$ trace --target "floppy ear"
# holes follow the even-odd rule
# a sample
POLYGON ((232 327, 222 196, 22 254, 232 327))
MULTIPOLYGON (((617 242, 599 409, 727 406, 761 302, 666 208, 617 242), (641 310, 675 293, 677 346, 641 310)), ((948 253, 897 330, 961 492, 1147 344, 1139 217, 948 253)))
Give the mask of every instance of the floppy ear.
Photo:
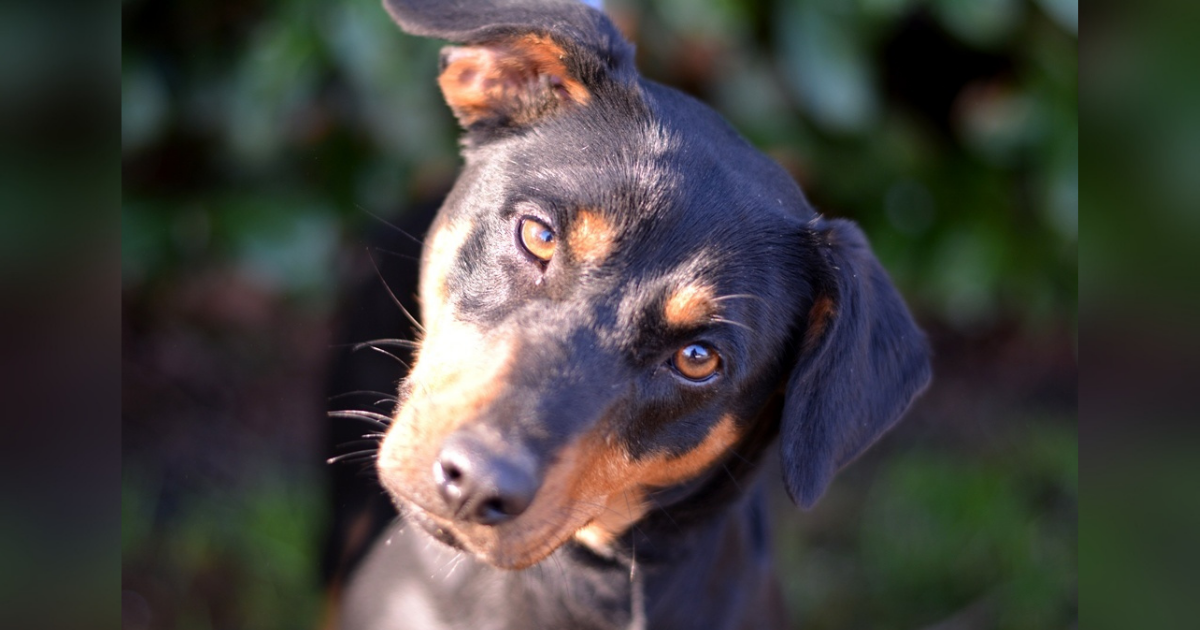
POLYGON ((447 102, 464 129, 522 127, 567 108, 586 106, 602 81, 616 76, 627 80, 633 73, 632 47, 604 14, 578 0, 481 0, 472 3, 459 0, 383 0, 386 10, 406 33, 442 39, 467 46, 448 47, 442 50, 439 84, 447 102))
POLYGON ((823 493, 837 471, 863 451, 897 421, 930 380, 929 350, 923 333, 916 327, 905 305, 859 229, 850 221, 818 219, 809 225, 806 234, 816 259, 810 278, 813 296, 799 358, 786 387, 781 426, 781 452, 786 486, 793 500, 804 508, 811 507, 823 493))

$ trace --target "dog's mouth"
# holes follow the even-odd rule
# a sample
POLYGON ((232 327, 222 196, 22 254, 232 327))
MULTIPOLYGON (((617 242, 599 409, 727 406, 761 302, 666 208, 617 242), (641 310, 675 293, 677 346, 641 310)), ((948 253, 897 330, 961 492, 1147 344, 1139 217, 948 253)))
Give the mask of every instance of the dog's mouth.
MULTIPOLYGON (((603 429, 590 430, 561 449, 541 475, 538 487, 519 511, 505 512, 488 507, 491 501, 476 500, 472 509, 456 509, 452 484, 440 485, 431 465, 421 465, 438 457, 438 451, 428 446, 429 439, 419 440, 399 431, 411 430, 409 422, 396 423, 380 450, 378 467, 382 484, 407 517, 435 540, 457 550, 464 551, 497 568, 515 570, 533 566, 573 539, 599 554, 609 554, 620 537, 648 512, 651 502, 645 498, 648 489, 669 487, 697 476, 731 449, 738 435, 732 416, 722 419, 696 447, 680 457, 662 454, 634 460, 603 429)), ((483 493, 475 499, 490 498, 483 493)))
POLYGON ((543 528, 535 527, 528 523, 513 523, 503 528, 484 528, 446 519, 423 508, 409 500, 403 500, 403 517, 410 523, 414 524, 436 541, 457 551, 469 553, 479 560, 501 569, 514 570, 525 569, 543 560, 569 540, 578 528, 563 523, 558 527, 543 528))
POLYGON ((424 511, 415 506, 405 512, 406 517, 416 524, 434 539, 458 551, 469 551, 457 537, 450 528, 439 523, 424 511))
POLYGON ((483 525, 456 520, 426 507, 422 501, 406 492, 396 492, 394 487, 388 490, 407 524, 414 525, 434 540, 457 551, 468 553, 480 561, 500 569, 511 570, 525 569, 542 561, 572 539, 589 546, 591 541, 585 535, 599 519, 584 505, 562 505, 554 501, 544 504, 532 514, 525 514, 510 522, 494 526, 483 525))

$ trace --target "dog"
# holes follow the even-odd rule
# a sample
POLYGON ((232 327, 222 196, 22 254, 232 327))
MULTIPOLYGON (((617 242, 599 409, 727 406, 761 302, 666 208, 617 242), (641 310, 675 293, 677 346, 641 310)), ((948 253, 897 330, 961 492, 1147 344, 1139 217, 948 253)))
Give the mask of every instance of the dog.
POLYGON ((379 481, 401 515, 374 543, 339 590, 338 627, 349 629, 756 629, 788 627, 771 561, 761 464, 777 444, 786 490, 799 507, 813 506, 837 472, 895 424, 931 379, 928 344, 857 226, 816 214, 793 179, 700 102, 639 76, 631 46, 602 12, 577 0, 385 0, 385 9, 405 33, 453 42, 441 52, 438 86, 463 129, 464 166, 423 240, 418 288, 421 328, 412 369, 402 381, 374 459, 379 481))

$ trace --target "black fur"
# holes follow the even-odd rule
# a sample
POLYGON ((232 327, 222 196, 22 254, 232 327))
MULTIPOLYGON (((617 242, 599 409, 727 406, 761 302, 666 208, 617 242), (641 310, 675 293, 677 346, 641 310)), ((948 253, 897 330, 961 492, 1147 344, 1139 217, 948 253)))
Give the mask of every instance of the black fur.
POLYGON ((911 402, 930 380, 929 353, 923 334, 916 328, 903 302, 857 227, 844 220, 818 220, 811 225, 808 248, 819 255, 809 274, 816 293, 831 296, 836 308, 818 347, 800 357, 788 383, 782 420, 781 450, 786 486, 793 500, 807 509, 821 496, 836 471, 857 456, 900 418, 911 402))
POLYGON ((419 529, 396 523, 357 570, 344 600, 343 625, 349 628, 771 628, 785 625, 770 564, 761 488, 753 474, 778 436, 787 491, 804 508, 818 500, 835 473, 895 423, 930 379, 926 342, 858 229, 848 221, 822 219, 783 170, 744 141, 718 116, 696 100, 638 77, 632 65, 632 49, 603 14, 573 0, 465 2, 385 0, 387 9, 405 31, 470 45, 530 34, 549 36, 564 52, 568 73, 588 89, 589 101, 542 112, 533 120, 502 118, 468 124, 464 168, 435 221, 434 230, 449 221, 471 227, 445 282, 456 317, 483 330, 521 335, 520 369, 475 422, 503 438, 496 448, 526 448, 535 454, 538 475, 554 464, 562 447, 604 418, 619 418, 613 436, 633 458, 684 455, 698 445, 723 416, 736 417, 742 441, 719 465, 674 486, 654 490, 652 510, 602 554, 569 540, 532 569, 504 571, 432 543, 419 529), (566 246, 547 265, 532 259, 513 239, 522 217, 533 217, 565 236, 584 210, 602 212, 617 241, 602 265, 587 264, 566 246), (722 319, 681 328, 663 320, 663 306, 670 291, 699 279, 711 286, 722 301, 722 319), (667 367, 674 350, 697 340, 719 350, 723 365, 718 379, 699 385, 684 382, 667 367), (811 322, 814 305, 823 300, 832 306, 811 322))

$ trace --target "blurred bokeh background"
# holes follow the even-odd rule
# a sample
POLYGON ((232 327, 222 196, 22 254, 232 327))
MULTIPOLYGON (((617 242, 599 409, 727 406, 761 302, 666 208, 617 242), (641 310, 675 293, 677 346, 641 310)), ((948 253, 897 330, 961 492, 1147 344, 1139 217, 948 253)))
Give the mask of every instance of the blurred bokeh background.
MULTIPOLYGON (((1063 628, 1076 626, 1078 473, 1076 394, 1078 180, 1077 61, 1079 18, 1075 0, 608 0, 608 9, 636 45, 644 74, 704 99, 793 174, 822 213, 858 220, 935 345, 935 383, 899 426, 840 477, 818 507, 805 514, 778 500, 776 538, 787 601, 805 628, 1063 628)), ((437 42, 403 36, 375 0, 124 1, 122 19, 122 348, 123 352, 122 601, 126 628, 313 628, 321 610, 321 547, 330 512, 324 440, 329 361, 338 352, 339 298, 375 273, 364 260, 371 234, 436 201, 456 173, 456 127, 435 86, 437 42)))

